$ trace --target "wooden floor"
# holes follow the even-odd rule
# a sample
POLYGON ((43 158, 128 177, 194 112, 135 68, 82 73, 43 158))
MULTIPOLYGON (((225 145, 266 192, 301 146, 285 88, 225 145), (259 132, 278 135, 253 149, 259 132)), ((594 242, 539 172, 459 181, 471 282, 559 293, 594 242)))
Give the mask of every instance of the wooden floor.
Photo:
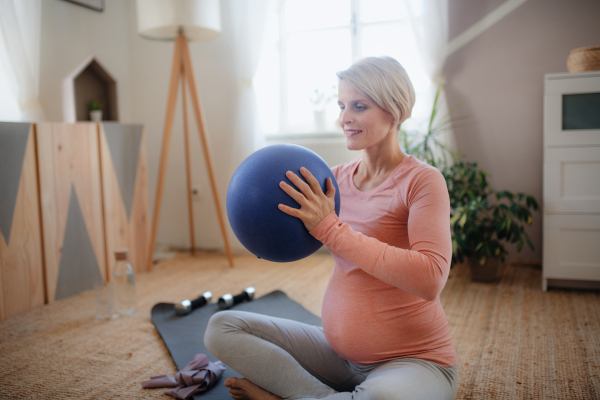
MULTIPOLYGON (((328 255, 314 255, 298 262, 286 264, 272 263, 249 256, 235 256, 236 268, 228 268, 226 257, 216 254, 202 254, 195 257, 184 255, 157 265, 151 273, 141 274, 136 277, 139 308, 137 315, 95 322, 93 293, 88 292, 14 316, 0 323, 0 399, 82 399, 147 398, 166 399, 162 389, 141 389, 140 382, 154 375, 176 373, 175 366, 150 320, 150 309, 154 304, 192 298, 207 290, 217 297, 225 293, 237 293, 247 286, 254 286, 258 297, 278 288, 319 316, 320 307, 334 260, 328 255)), ((541 270, 525 265, 505 265, 502 270, 502 280, 493 284, 472 283, 469 279, 467 269, 460 265, 452 270, 447 284, 440 297, 446 313, 458 359, 459 383, 456 399, 600 399, 600 293, 592 291, 557 290, 541 293, 541 270)))
POLYGON ((238 294, 246 287, 253 286, 256 290, 256 298, 275 290, 283 290, 290 297, 299 302, 310 311, 320 316, 320 308, 331 270, 334 264, 332 257, 328 255, 314 255, 303 260, 285 264, 269 262, 252 256, 238 256, 234 258, 235 264, 234 268, 229 267, 226 258, 217 254, 203 254, 194 257, 187 254, 182 254, 176 258, 158 265, 151 274, 141 275, 139 297, 150 302, 146 305, 150 307, 158 302, 175 302, 188 298, 195 298, 206 290, 211 290, 215 299, 226 293, 238 294), (160 293, 160 298, 156 297, 160 293))

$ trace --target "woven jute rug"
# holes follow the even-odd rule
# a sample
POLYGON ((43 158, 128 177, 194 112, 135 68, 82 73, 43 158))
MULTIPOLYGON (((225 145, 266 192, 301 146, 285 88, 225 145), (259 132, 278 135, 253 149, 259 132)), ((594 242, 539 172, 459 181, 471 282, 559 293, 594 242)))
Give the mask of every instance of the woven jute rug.
MULTIPOLYGON (((104 321, 95 321, 93 293, 87 292, 10 318, 0 323, 0 399, 167 399, 162 389, 141 389, 140 382, 154 375, 176 373, 176 368, 150 320, 150 308, 158 302, 174 302, 194 297, 209 289, 216 298, 225 293, 237 293, 247 286, 255 286, 258 297, 278 288, 319 316, 320 306, 333 263, 331 256, 317 254, 295 263, 277 264, 247 256, 235 257, 236 268, 229 268, 225 257, 217 254, 202 254, 195 257, 183 255, 155 266, 153 272, 136 276, 139 310, 136 315, 104 321)), ((552 289, 545 293, 541 292, 541 271, 530 265, 507 264, 502 267, 500 282, 489 284, 471 282, 466 267, 460 265, 452 269, 449 280, 441 296, 458 358, 459 385, 456 399, 600 399, 600 292, 552 289)))

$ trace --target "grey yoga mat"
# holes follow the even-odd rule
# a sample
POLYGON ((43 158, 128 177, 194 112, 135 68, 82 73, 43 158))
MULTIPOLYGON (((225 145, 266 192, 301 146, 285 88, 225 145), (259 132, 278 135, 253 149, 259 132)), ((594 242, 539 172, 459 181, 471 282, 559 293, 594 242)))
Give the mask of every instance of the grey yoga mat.
MULTIPOLYGON (((219 311, 218 304, 214 302, 193 311, 189 315, 181 317, 175 314, 174 305, 170 303, 158 303, 151 309, 151 318, 168 349, 178 369, 182 369, 194 358, 195 354, 202 353, 207 355, 211 362, 218 360, 208 352, 203 343, 203 337, 209 320, 212 315, 219 311)), ((321 320, 298 303, 291 299, 283 291, 275 291, 253 301, 240 304, 231 309, 253 312, 276 317, 291 319, 313 325, 321 326, 321 320)), ((230 377, 241 377, 227 365, 222 377, 213 388, 204 394, 194 396, 194 399, 231 399, 228 389, 223 386, 223 381, 230 377)))

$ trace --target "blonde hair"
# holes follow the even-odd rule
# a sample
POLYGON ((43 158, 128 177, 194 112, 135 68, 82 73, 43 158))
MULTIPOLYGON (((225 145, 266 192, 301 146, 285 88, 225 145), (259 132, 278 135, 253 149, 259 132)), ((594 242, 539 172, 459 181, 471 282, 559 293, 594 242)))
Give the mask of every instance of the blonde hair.
POLYGON ((395 122, 399 125, 411 116, 411 112, 415 102, 415 91, 408 75, 400 63, 392 57, 383 56, 381 57, 367 57, 359 60, 353 64, 347 69, 337 73, 338 78, 348 81, 351 84, 359 91, 375 102, 383 109, 391 113, 394 117, 395 122))

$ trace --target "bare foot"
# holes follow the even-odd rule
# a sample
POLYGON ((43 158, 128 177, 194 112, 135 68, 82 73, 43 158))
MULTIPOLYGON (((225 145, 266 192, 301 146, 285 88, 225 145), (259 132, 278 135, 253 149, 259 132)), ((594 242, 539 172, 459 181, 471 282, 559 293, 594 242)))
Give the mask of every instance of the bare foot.
POLYGON ((232 398, 238 400, 282 400, 281 398, 261 388, 248 380, 244 378, 232 378, 225 379, 224 386, 228 387, 232 398))

